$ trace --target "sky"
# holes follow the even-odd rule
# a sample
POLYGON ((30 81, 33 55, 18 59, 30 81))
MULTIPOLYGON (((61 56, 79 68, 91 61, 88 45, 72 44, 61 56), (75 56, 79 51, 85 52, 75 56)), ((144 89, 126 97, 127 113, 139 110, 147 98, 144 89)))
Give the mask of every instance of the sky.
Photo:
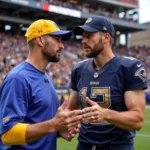
POLYGON ((140 6, 139 13, 139 22, 141 23, 145 23, 150 22, 150 0, 139 0, 139 8, 140 6))

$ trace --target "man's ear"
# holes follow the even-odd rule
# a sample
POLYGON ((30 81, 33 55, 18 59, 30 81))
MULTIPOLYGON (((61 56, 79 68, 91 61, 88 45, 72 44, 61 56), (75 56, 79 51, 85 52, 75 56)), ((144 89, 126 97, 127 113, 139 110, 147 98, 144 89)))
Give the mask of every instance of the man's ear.
POLYGON ((37 37, 36 36, 36 41, 39 46, 43 47, 45 44, 45 39, 41 36, 37 37))
POLYGON ((109 42, 111 37, 110 36, 108 33, 105 33, 103 37, 102 35, 103 44, 105 44, 109 42))

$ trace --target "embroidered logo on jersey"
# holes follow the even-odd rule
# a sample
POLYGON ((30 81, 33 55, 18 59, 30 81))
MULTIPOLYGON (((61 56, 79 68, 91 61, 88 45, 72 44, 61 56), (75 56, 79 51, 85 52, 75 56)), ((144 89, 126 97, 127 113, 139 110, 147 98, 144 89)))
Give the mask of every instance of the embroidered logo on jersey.
POLYGON ((91 81, 90 81, 89 85, 100 85, 100 83, 99 82, 91 81))
POLYGON ((137 76, 143 80, 143 82, 145 82, 147 77, 147 75, 146 71, 144 67, 139 68, 135 73, 135 76, 137 76))
POLYGON ((8 117, 3 118, 3 123, 5 123, 9 121, 10 119, 9 115, 8 117))
POLYGON ((94 72, 94 78, 97 78, 99 75, 100 74, 96 72, 95 74, 94 72))

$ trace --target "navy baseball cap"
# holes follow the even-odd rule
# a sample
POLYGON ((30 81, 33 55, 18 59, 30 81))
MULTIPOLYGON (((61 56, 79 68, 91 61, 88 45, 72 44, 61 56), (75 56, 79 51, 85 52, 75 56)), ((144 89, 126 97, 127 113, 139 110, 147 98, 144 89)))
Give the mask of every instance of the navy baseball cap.
POLYGON ((115 35, 115 30, 112 24, 109 20, 102 16, 96 16, 88 18, 84 24, 85 25, 76 26, 74 29, 74 34, 78 35, 82 35, 83 31, 92 32, 96 32, 100 31, 105 33, 109 33, 113 38, 115 35))

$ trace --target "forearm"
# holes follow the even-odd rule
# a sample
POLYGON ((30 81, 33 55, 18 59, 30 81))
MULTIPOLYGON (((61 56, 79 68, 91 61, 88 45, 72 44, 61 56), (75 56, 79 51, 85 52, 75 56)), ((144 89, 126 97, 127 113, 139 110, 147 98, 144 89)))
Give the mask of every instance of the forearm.
POLYGON ((78 95, 77 91, 72 90, 71 94, 70 95, 68 107, 68 109, 73 110, 80 109, 78 99, 78 95))
POLYGON ((50 121, 46 121, 41 123, 33 124, 31 124, 27 126, 26 135, 26 143, 28 143, 43 137, 44 136, 45 136, 53 132, 56 132, 55 123, 54 125, 53 120, 48 120, 50 121))
POLYGON ((28 124, 19 123, 15 125, 10 129, 6 132, 1 135, 1 139, 4 145, 9 145, 7 146, 12 145, 21 145, 26 144, 25 137, 25 135, 28 124))
POLYGON ((138 130, 143 126, 144 120, 144 115, 141 113, 137 111, 133 110, 123 112, 119 112, 108 109, 106 109, 106 118, 105 120, 111 123, 120 128, 126 129, 129 130, 131 129, 138 130))
POLYGON ((27 124, 19 123, 15 125, 9 130, 3 134, 2 134, 1 138, 4 145, 21 145, 26 144, 33 141, 38 139, 44 136, 56 131, 55 127, 56 127, 53 121, 54 120, 49 120, 51 121, 46 121, 41 123, 33 124, 27 124))
POLYGON ((70 104, 69 102, 68 109, 71 110, 76 110, 80 109, 80 107, 78 103, 73 104, 72 101, 70 104))

